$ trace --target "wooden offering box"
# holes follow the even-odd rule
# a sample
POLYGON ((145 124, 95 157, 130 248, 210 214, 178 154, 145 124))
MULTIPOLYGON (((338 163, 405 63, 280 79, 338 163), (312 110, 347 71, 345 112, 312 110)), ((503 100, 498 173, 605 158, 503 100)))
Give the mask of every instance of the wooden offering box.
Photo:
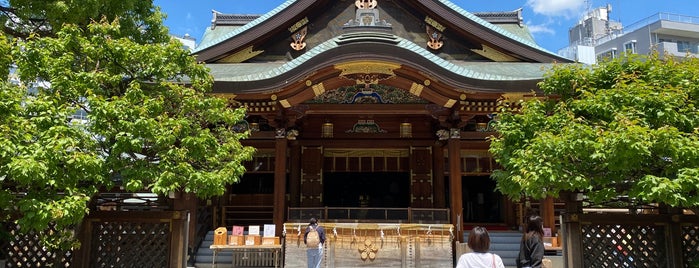
POLYGON ((214 230, 214 240, 213 244, 216 245, 226 245, 227 243, 227 229, 224 227, 220 227, 214 230))
POLYGON ((229 241, 228 245, 239 246, 244 246, 245 244, 245 239, 244 235, 231 235, 229 241))
POLYGON ((261 245, 261 239, 260 235, 246 235, 245 238, 245 244, 246 246, 257 245, 261 245))
POLYGON ((280 237, 263 237, 262 240, 262 245, 280 245, 280 237))

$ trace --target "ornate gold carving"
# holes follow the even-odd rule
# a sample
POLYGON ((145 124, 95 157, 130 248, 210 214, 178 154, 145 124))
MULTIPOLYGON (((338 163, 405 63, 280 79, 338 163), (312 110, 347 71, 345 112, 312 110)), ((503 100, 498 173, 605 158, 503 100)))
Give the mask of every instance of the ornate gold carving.
POLYGON ((424 88, 424 86, 416 83, 412 83, 410 90, 410 94, 411 93, 417 96, 420 96, 421 93, 424 88))
POLYGON ((382 74, 395 75, 393 70, 398 69, 402 65, 393 63, 376 61, 354 61, 352 62, 348 62, 335 65, 335 69, 341 70, 343 72, 339 75, 355 74, 360 73, 378 73, 382 74))
POLYGON ((320 84, 313 85, 312 88, 314 92, 315 96, 319 96, 325 92, 325 89, 323 83, 318 83, 320 84))
POLYGON ((341 70, 340 77, 351 80, 355 80, 357 84, 364 84, 368 87, 369 84, 378 84, 379 81, 395 77, 394 70, 400 68, 402 65, 392 63, 376 61, 355 61, 335 65, 335 69, 341 70))
POLYGON ((511 56, 501 52, 488 46, 484 44, 483 44, 481 49, 470 49, 474 52, 489 59, 499 62, 509 62, 518 61, 517 59, 511 56))
POLYGON ((453 106, 457 101, 453 99, 449 99, 444 105, 444 107, 449 108, 453 107, 453 106))
POLYGON ((379 248, 368 239, 365 239, 363 244, 359 245, 358 250, 360 254, 360 258, 364 261, 368 259, 372 261, 376 258, 376 253, 378 252, 379 248))
POLYGON ((289 32, 293 33, 300 29, 302 27, 308 24, 309 20, 308 17, 304 17, 304 18, 297 22, 295 24, 288 28, 289 32))
POLYGON ((306 43, 304 40, 306 36, 307 32, 307 26, 306 28, 305 26, 292 35, 292 41, 290 45, 294 50, 298 51, 302 50, 306 47, 306 43))
POLYGON ((313 84, 311 80, 306 80, 305 82, 306 86, 311 86, 313 84))
POLYGON ((466 94, 462 94, 459 96, 460 100, 464 101, 465 100, 466 100, 467 97, 466 94))
POLYGON ((376 7, 378 5, 377 0, 356 0, 355 2, 355 6, 359 9, 372 9, 376 7))
POLYGON ((525 100, 524 93, 504 93, 502 96, 502 100, 503 98, 506 102, 513 103, 517 103, 525 100))
POLYGON ((438 31, 443 32, 446 30, 446 27, 441 24, 432 18, 428 16, 425 19, 425 23, 433 27, 438 31))
POLYGON ((431 81, 429 80, 424 80, 423 84, 426 86, 429 86, 431 83, 431 81))
POLYGON ((279 101, 279 102, 282 106, 282 107, 286 108, 290 108, 291 106, 288 100, 286 99, 282 100, 279 101))
POLYGON ((272 94, 270 97, 270 98, 272 101, 276 101, 278 98, 279 97, 275 94, 272 94))
POLYGON ((244 61, 252 58, 264 52, 264 50, 253 50, 253 46, 252 45, 248 47, 235 53, 229 55, 219 60, 218 62, 223 63, 240 63, 244 61))
POLYGON ((426 31, 429 39, 427 42, 428 47, 434 50, 440 49, 443 45, 443 41, 441 40, 443 35, 442 33, 429 25, 426 26, 426 31))

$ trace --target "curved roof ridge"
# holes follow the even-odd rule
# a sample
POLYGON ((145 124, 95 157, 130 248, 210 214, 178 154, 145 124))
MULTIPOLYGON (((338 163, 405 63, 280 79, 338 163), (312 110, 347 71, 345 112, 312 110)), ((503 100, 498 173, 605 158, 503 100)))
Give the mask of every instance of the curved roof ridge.
MULTIPOLYGON (((477 70, 480 68, 468 68, 443 59, 412 42, 396 35, 389 34, 393 40, 397 41, 396 46, 413 52, 453 73, 464 77, 481 80, 531 80, 540 79, 540 76, 534 77, 519 77, 511 75, 507 75, 488 73, 477 70)), ((278 76, 299 66, 317 55, 337 47, 344 41, 340 40, 347 37, 344 34, 328 40, 314 47, 305 53, 294 59, 279 66, 264 72, 228 77, 217 81, 239 81, 262 80, 278 76)), ((375 32, 368 32, 373 37, 375 37, 375 32)), ((361 34, 361 32, 354 32, 355 38, 357 34, 361 34)))
POLYGON ((267 20, 285 9, 290 5, 297 1, 295 0, 288 0, 283 3, 272 10, 244 25, 228 33, 205 44, 201 44, 194 49, 192 53, 196 53, 219 43, 237 35, 267 20))
POLYGON ((522 38, 514 34, 483 19, 467 11, 455 4, 448 0, 437 0, 449 8, 460 14, 465 17, 490 29, 506 37, 521 43, 528 46, 547 53, 558 57, 558 55, 550 51, 549 51, 535 43, 528 40, 522 38))

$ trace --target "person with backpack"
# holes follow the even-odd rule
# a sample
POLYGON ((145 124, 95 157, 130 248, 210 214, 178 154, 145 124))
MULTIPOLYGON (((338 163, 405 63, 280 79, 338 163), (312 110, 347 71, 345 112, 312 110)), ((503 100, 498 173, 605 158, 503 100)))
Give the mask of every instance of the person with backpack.
POLYGON ((325 234, 325 230, 320 226, 319 226, 316 218, 311 218, 308 226, 306 229, 304 236, 304 242, 307 246, 307 256, 308 268, 320 268, 322 260, 323 254, 323 247, 326 238, 325 234))

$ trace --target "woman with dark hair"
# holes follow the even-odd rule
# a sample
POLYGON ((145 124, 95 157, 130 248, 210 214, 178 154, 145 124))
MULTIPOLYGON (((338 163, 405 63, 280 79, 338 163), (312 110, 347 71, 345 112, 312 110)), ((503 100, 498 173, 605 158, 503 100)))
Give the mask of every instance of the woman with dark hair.
POLYGON ((501 258, 496 254, 488 253, 490 246, 490 241, 489 234, 486 228, 477 226, 472 229, 469 235, 467 243, 472 252, 461 255, 456 266, 458 268, 505 268, 501 258))
POLYGON ((543 219, 539 216, 533 215, 528 218, 526 229, 521 241, 520 250, 517 259, 517 268, 541 268, 545 250, 543 240, 544 233, 543 228, 543 219))

